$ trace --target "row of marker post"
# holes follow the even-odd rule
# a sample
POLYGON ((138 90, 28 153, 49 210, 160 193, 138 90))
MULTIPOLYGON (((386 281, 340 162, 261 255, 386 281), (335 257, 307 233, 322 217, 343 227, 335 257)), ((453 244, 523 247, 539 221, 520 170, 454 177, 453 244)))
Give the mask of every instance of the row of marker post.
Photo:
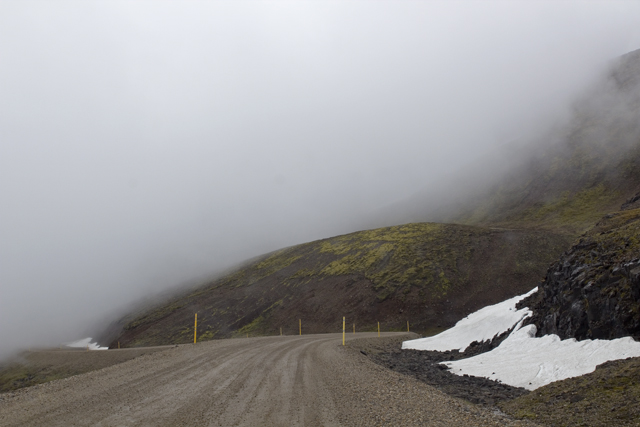
MULTIPOLYGON (((342 339, 342 343, 343 347, 345 345, 346 331, 346 319, 347 318, 343 317, 342 339)), ((380 322, 377 322, 378 336, 379 338, 381 334, 380 331, 380 322)), ((407 332, 410 332, 410 325, 408 320, 407 323, 407 332)), ((353 334, 355 334, 355 322, 353 325, 353 334)))
MULTIPOLYGON (((343 317, 343 322, 342 335, 343 333, 342 342, 343 346, 345 345, 346 323, 346 319, 347 318, 343 317)), ((197 341, 197 313, 195 313, 194 328, 194 345, 197 341)), ((379 338, 381 336, 380 329, 380 322, 377 322, 377 326, 378 336, 379 338)), ((302 334, 301 319, 299 319, 299 335, 301 336, 302 334)), ((408 320, 407 323, 407 332, 410 332, 410 325, 408 320)), ((356 334, 355 327, 355 322, 353 325, 353 334, 356 334)), ((283 335, 282 331, 282 327, 280 327, 280 335, 283 335)), ((120 344, 118 341, 118 348, 120 348, 120 344)), ((247 337, 248 339, 248 332, 247 337)))
MULTIPOLYGON (((197 341, 197 313, 195 313, 194 328, 194 345, 197 341)), ((346 320, 343 316, 343 345, 345 345, 345 324, 346 320)), ((299 318, 299 335, 302 335, 301 320, 299 318)), ((380 324, 378 321, 378 337, 380 337, 380 324)), ((355 327, 355 322, 353 325, 353 334, 356 334, 355 327)), ((407 332, 409 332, 409 321, 407 321, 407 332)), ((283 335, 282 331, 282 327, 280 327, 280 336, 283 335)), ((120 349, 120 343, 118 340, 118 349, 120 349)), ((247 335, 248 339, 248 332, 247 335)), ((88 345, 87 348, 88 351, 88 345)))

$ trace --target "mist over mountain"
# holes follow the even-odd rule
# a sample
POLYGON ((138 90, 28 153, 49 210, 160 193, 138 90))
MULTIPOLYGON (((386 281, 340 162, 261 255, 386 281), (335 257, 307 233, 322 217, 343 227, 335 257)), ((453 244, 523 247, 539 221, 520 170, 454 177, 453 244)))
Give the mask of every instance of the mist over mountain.
MULTIPOLYGON (((258 2, 210 3, 61 1, 56 3, 7 1, 0 2, 0 311, 0 355, 27 346, 52 345, 82 337, 130 305, 186 283, 190 286, 209 282, 214 275, 245 260, 281 248, 371 227, 373 219, 389 225, 405 221, 404 216, 372 217, 373 213, 427 186, 455 199, 484 181, 482 173, 467 181, 455 179, 462 171, 477 170, 496 177, 496 164, 508 171, 513 158, 485 163, 508 144, 520 150, 526 140, 571 114, 570 104, 615 58, 640 46, 639 4, 607 2, 517 3, 489 2, 258 2)), ((429 196, 424 216, 447 199, 429 196)))
POLYGON ((404 330, 407 324, 420 333, 440 331, 452 326, 466 314, 535 287, 549 264, 569 245, 570 239, 565 235, 533 230, 502 230, 450 224, 421 223, 356 232, 295 246, 265 255, 217 279, 152 304, 137 306, 109 327, 99 339, 111 348, 161 345, 192 342, 194 335, 192 325, 194 313, 198 313, 198 340, 261 335, 296 334, 302 324, 306 333, 326 333, 338 330, 343 316, 359 331, 375 331, 378 324, 384 331, 404 330))
POLYGON ((426 220, 469 224, 534 226, 545 228, 563 228, 572 233, 582 232, 609 211, 616 211, 620 205, 640 188, 640 50, 635 50, 613 61, 603 75, 572 103, 569 116, 547 129, 540 129, 540 133, 522 145, 504 148, 493 153, 490 160, 479 163, 460 173, 455 179, 459 189, 452 192, 448 186, 436 187, 430 186, 403 201, 386 207, 373 215, 379 216, 372 223, 400 223, 426 220))
MULTIPOLYGON (((478 309, 524 293, 537 286, 547 270, 546 296, 537 302, 540 317, 546 316, 545 327, 555 333, 565 322, 570 328, 578 323, 567 311, 593 312, 597 321, 605 311, 618 336, 637 330, 640 319, 632 314, 624 318, 625 328, 614 314, 620 311, 606 296, 618 291, 611 288, 595 294, 594 300, 577 310, 566 308, 584 302, 581 274, 571 303, 559 304, 554 293, 568 294, 557 290, 553 280, 563 271, 566 279, 573 278, 587 266, 567 268, 568 262, 557 261, 553 271, 547 271, 550 262, 564 256, 575 237, 594 226, 606 212, 617 211, 623 200, 629 210, 640 196, 632 197, 640 187, 640 49, 617 59, 605 76, 574 104, 574 112, 563 129, 554 132, 563 138, 535 146, 538 151, 521 159, 520 165, 498 175, 480 184, 470 194, 457 193, 459 200, 440 198, 445 204, 436 205, 449 221, 470 224, 417 223, 358 232, 291 247, 259 258, 215 280, 154 305, 137 308, 114 324, 101 339, 112 347, 185 343, 191 341, 193 329, 188 326, 194 313, 200 314, 200 340, 252 334, 273 335, 279 330, 291 335, 296 329, 295 319, 304 320, 306 332, 323 333, 338 329, 341 316, 345 316, 361 330, 375 330, 377 324, 398 331, 408 321, 419 333, 430 333, 453 326, 459 319, 478 309)), ((627 300, 622 311, 637 312, 634 262, 630 255, 626 257, 629 285, 621 292, 627 300)), ((610 244, 605 259, 626 251, 634 255, 635 228, 610 244), (626 246, 619 243, 626 235, 626 246)), ((439 212, 414 201, 411 208, 420 208, 427 218, 439 212)), ((401 216, 408 211, 397 205, 391 212, 401 216)), ((623 271, 622 264, 609 266, 609 270, 623 271)), ((585 245, 586 253, 596 245, 585 245)))

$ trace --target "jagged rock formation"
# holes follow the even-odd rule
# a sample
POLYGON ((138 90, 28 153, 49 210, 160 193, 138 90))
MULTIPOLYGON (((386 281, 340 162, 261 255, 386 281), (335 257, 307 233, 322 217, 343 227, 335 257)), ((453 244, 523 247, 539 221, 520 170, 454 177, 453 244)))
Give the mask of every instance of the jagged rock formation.
POLYGON ((640 208, 640 193, 639 193, 634 196, 634 197, 630 198, 621 206, 621 210, 628 210, 640 208))
MULTIPOLYGON (((582 123, 568 140, 574 147, 571 161, 565 162, 573 178, 582 173, 589 177, 593 185, 601 185, 604 190, 583 207, 593 213, 603 210, 592 208, 615 193, 619 195, 609 199, 624 201, 619 212, 607 215, 586 232, 574 246, 552 265, 541 285, 538 293, 520 302, 519 307, 529 306, 534 314, 528 321, 538 327, 537 335, 556 334, 563 338, 590 339, 611 339, 628 335, 640 340, 640 192, 629 199, 629 194, 637 193, 640 151, 640 50, 622 56, 601 87, 596 89, 593 96, 589 96, 582 107, 582 123), (590 162, 584 163, 581 159, 586 156, 590 162)), ((579 183, 589 182, 580 177, 579 183)))
POLYGON ((537 293, 519 303, 519 307, 528 306, 534 311, 529 321, 538 327, 537 335, 556 334, 562 338, 591 339, 612 339, 629 335, 640 340, 640 209, 631 209, 608 215, 586 234, 550 268, 537 293))

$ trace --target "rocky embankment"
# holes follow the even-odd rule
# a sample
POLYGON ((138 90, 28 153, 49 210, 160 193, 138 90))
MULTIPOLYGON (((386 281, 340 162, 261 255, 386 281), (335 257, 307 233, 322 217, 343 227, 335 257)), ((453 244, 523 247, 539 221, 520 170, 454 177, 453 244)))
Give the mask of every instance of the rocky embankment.
POLYGON ((476 343, 464 352, 452 351, 441 352, 437 351, 401 350, 402 340, 419 338, 416 336, 410 337, 403 336, 376 340, 366 339, 361 339, 350 341, 349 346, 359 351, 376 363, 396 372, 409 376, 437 388, 450 395, 482 406, 495 407, 499 402, 506 401, 526 395, 530 392, 523 388, 515 387, 485 378, 466 375, 460 376, 451 373, 441 362, 466 358, 492 349, 476 343))
POLYGON ((519 303, 518 307, 530 307, 534 313, 528 322, 537 325, 537 335, 556 334, 562 338, 591 339, 613 339, 629 335, 640 340, 640 209, 631 209, 635 201, 631 198, 622 211, 607 215, 588 232, 550 268, 537 293, 519 303))

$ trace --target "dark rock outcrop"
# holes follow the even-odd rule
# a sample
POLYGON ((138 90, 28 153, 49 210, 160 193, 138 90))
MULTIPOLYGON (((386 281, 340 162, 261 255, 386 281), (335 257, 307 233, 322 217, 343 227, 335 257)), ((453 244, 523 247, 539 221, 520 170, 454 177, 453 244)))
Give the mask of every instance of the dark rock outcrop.
POLYGON ((537 325, 537 335, 556 334, 562 338, 591 339, 612 339, 629 335, 640 340, 640 208, 607 215, 593 229, 588 232, 548 270, 545 280, 540 285, 539 292, 520 302, 518 307, 530 307, 534 313, 527 323, 537 325))
POLYGON ((488 352, 496 348, 513 332, 515 326, 502 333, 495 335, 492 339, 484 341, 475 341, 471 342, 464 352, 460 353, 461 357, 459 358, 467 358, 475 356, 483 353, 488 352))
POLYGON ((633 197, 629 199, 621 206, 621 210, 628 210, 640 208, 640 192, 633 197))

